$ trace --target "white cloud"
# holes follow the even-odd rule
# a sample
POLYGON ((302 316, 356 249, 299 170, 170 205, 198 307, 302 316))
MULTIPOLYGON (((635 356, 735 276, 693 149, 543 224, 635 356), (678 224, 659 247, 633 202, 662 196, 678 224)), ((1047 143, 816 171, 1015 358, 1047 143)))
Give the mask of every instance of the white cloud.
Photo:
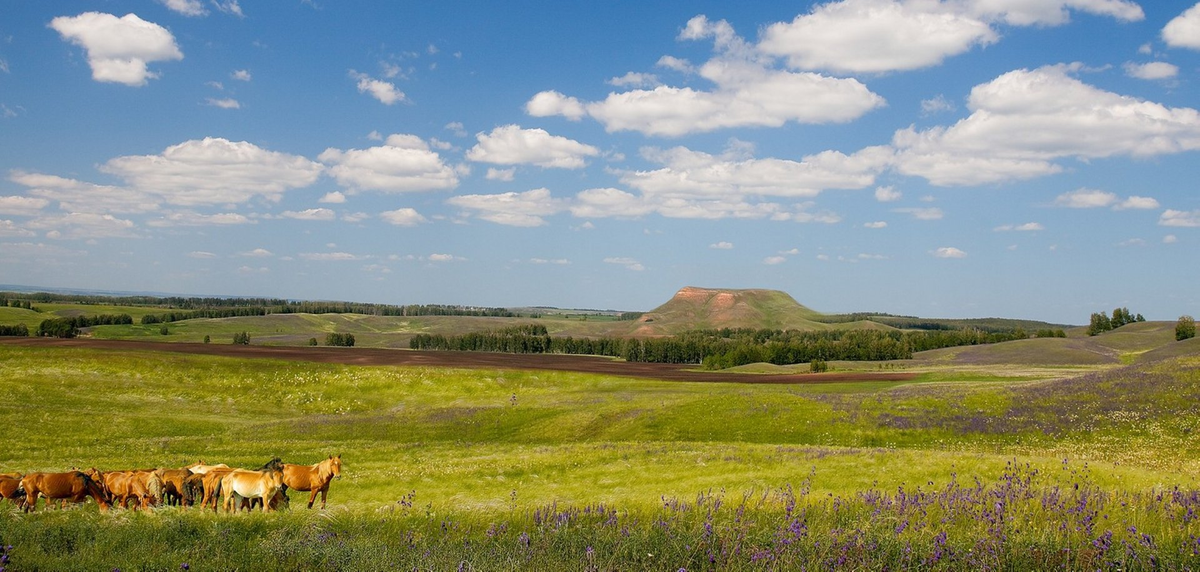
POLYGON ((688 60, 674 57, 669 55, 664 55, 657 61, 656 66, 674 70, 683 73, 689 74, 694 73, 695 69, 693 65, 688 60))
POLYGON ((352 70, 349 70, 349 76, 357 81, 356 87, 360 93, 367 93, 385 105, 392 105, 406 100, 406 95, 401 91, 392 83, 370 77, 369 75, 352 70))
POLYGON ((1118 242, 1118 246, 1124 247, 1137 246, 1146 246, 1147 242, 1141 238, 1133 238, 1119 243, 1118 242))
POLYGON ((768 265, 777 265, 786 262, 786 257, 782 256, 770 256, 763 259, 763 264, 768 265))
POLYGON ((566 96, 556 91, 550 90, 537 93, 526 103, 525 109, 528 114, 535 117, 562 116, 572 121, 578 121, 587 114, 584 105, 576 98, 566 96))
POLYGON ((402 208, 394 210, 380 213, 379 217, 390 224, 398 226, 414 226, 425 222, 428 220, 413 208, 402 208))
POLYGON ((155 211, 160 207, 156 198, 136 190, 119 187, 98 185, 51 175, 13 171, 9 178, 14 182, 31 188, 28 194, 51 201, 58 202, 60 209, 73 212, 112 213, 142 213, 155 211))
POLYGON ((504 169, 488 168, 485 177, 488 180, 494 180, 508 182, 514 181, 515 175, 515 168, 504 169))
POLYGON ((1163 226, 1180 227, 1200 227, 1200 210, 1184 211, 1169 209, 1161 214, 1158 224, 1163 226))
POLYGON ((37 234, 20 227, 17 224, 10 220, 0 219, 0 237, 31 237, 37 234))
POLYGON ((239 4, 239 0, 212 0, 213 5, 222 12, 240 17, 245 17, 239 4))
POLYGON ((616 87, 655 87, 661 84, 658 79, 654 74, 641 73, 631 71, 622 76, 609 79, 606 83, 616 87))
POLYGON ((343 252, 333 252, 329 253, 301 253, 299 256, 303 259, 312 261, 325 262, 358 261, 369 259, 371 256, 363 255, 359 255, 343 252))
POLYGON ((244 265, 238 268, 238 272, 242 274, 266 274, 270 272, 270 269, 266 267, 260 267, 256 268, 244 265))
POLYGON ((956 106, 940 94, 932 99, 921 100, 921 107, 922 115, 929 116, 937 113, 955 111, 956 106))
POLYGON ((355 224, 371 218, 370 214, 363 212, 356 212, 352 213, 345 213, 339 219, 348 223, 355 224))
POLYGON ((5 215, 32 216, 37 214, 49 204, 48 200, 42 198, 38 198, 21 196, 0 196, 0 214, 5 215))
POLYGON ((232 98, 224 98, 220 99, 212 98, 206 98, 206 105, 226 109, 240 109, 240 103, 236 100, 232 98))
POLYGON ((275 256, 272 252, 266 249, 262 248, 257 248, 250 251, 238 253, 239 256, 261 258, 275 256))
POLYGON ((1113 206, 1114 210, 1127 210, 1131 209, 1144 210, 1150 210, 1159 208, 1160 204, 1156 199, 1149 197, 1132 196, 1113 206))
POLYGON ((419 138, 413 135, 390 135, 384 145, 361 150, 355 149, 343 151, 331 147, 318 156, 319 160, 330 166, 327 170, 342 186, 355 190, 376 190, 386 192, 416 192, 454 189, 459 183, 455 170, 443 163, 441 157, 419 138))
POLYGON ((1000 232, 1016 231, 1023 232, 1040 231, 1045 229, 1042 224, 1035 222, 1031 222, 1018 225, 1004 225, 996 227, 993 231, 1000 232))
POLYGON ((205 16, 208 13, 200 0, 158 0, 169 9, 189 17, 205 16))
POLYGON ((124 179, 141 192, 154 195, 171 204, 187 206, 242 203, 258 197, 277 202, 288 189, 305 187, 316 181, 323 169, 321 165, 299 156, 265 150, 247 142, 234 142, 221 138, 192 140, 169 147, 160 155, 117 157, 100 166, 101 171, 124 179))
POLYGON ((1167 234, 1169 235, 1164 236, 1162 240, 1163 244, 1174 244, 1178 242, 1177 236, 1172 234, 1167 234))
POLYGON ((998 40, 999 36, 987 23, 965 14, 955 13, 939 2, 897 2, 890 0, 846 0, 815 6, 811 13, 798 16, 790 23, 776 23, 765 28, 759 48, 769 54, 786 57, 790 66, 797 69, 825 69, 837 72, 866 73, 915 69, 939 64, 947 57, 963 53, 976 46, 985 46, 998 40))
POLYGON ((1158 80, 1174 78, 1178 75, 1179 69, 1177 66, 1166 62, 1152 62, 1141 64, 1137 64, 1130 62, 1123 65, 1127 75, 1138 79, 1151 80, 1158 80))
POLYGON ((284 218, 307 221, 328 221, 336 219, 336 213, 330 209, 322 208, 314 208, 301 211, 284 211, 280 216, 284 218))
POLYGON ((187 256, 191 258, 202 259, 213 259, 217 258, 217 255, 213 253, 204 251, 191 251, 187 256))
POLYGON ((1145 16, 1137 4, 1124 0, 1039 0, 1002 3, 994 0, 963 0, 952 2, 921 0, 844 0, 819 5, 791 21, 772 24, 764 30, 758 48, 768 54, 785 57, 792 68, 812 70, 819 69, 853 73, 872 73, 918 69, 940 64, 946 58, 997 42, 1000 36, 993 26, 1000 23, 1016 26, 1052 26, 1067 23, 1070 9, 1113 17, 1123 21, 1139 21, 1145 16))
POLYGON ((885 255, 865 253, 861 253, 857 255, 857 260, 885 260, 889 258, 885 255))
POLYGON ((568 259, 553 259, 531 258, 528 263, 542 265, 546 264, 559 265, 570 265, 571 261, 568 259))
POLYGON ((1085 188, 1081 188, 1076 190, 1059 195, 1054 202, 1055 206, 1071 208, 1098 208, 1111 206, 1119 200, 1118 196, 1114 193, 1100 190, 1085 188))
POLYGON ((230 78, 241 81, 248 82, 252 80, 252 74, 247 70, 244 69, 240 70, 236 70, 232 72, 230 78))
POLYGON ((864 224, 864 228, 875 229, 880 229, 885 228, 889 225, 884 221, 877 221, 875 222, 869 222, 864 224))
POLYGON ((1064 170, 1055 160, 1072 157, 1084 160, 1120 155, 1143 157, 1200 149, 1200 113, 1190 108, 1174 108, 1108 92, 1086 84, 1068 75, 1079 65, 1062 65, 1010 72, 973 89, 968 101, 973 114, 951 126, 919 131, 912 127, 896 132, 892 143, 897 149, 897 163, 900 173, 921 176, 938 186, 971 185, 1032 178, 1064 170))
POLYGON ((645 266, 635 259, 628 257, 608 257, 603 259, 603 262, 610 264, 619 265, 624 267, 628 270, 635 271, 641 271, 645 270, 645 266))
POLYGON ((726 250, 730 250, 734 248, 734 246, 732 243, 725 241, 721 241, 709 245, 709 248, 713 249, 726 250))
POLYGON ((941 247, 932 252, 935 257, 947 259, 959 259, 967 257, 967 253, 955 247, 941 247))
POLYGON ((519 193, 515 192, 487 195, 477 194, 452 197, 445 202, 449 204, 472 211, 481 219, 503 225, 523 227, 541 226, 547 223, 542 217, 558 213, 566 208, 565 202, 551 196, 549 189, 541 188, 519 193))
POLYGON ((206 215, 190 211, 181 211, 166 214, 159 218, 148 221, 146 226, 157 227, 192 226, 211 226, 215 225, 222 226, 246 224, 252 224, 256 222, 241 214, 235 213, 222 213, 206 215))
POLYGON ((910 207, 894 209, 894 212, 910 215, 919 220, 941 220, 944 216, 943 211, 939 208, 934 207, 930 208, 925 208, 910 207))
POLYGON ((1200 2, 1171 20, 1162 30, 1161 35, 1166 44, 1173 47, 1189 48, 1200 50, 1200 2))
POLYGON ((319 203, 328 204, 342 204, 346 202, 346 196, 342 193, 338 191, 332 191, 322 196, 318 201, 319 203))
POLYGON ((74 239, 97 238, 133 238, 137 236, 134 231, 135 225, 131 220, 120 219, 108 214, 82 213, 72 212, 41 217, 27 221, 26 227, 33 230, 45 231, 47 237, 54 238, 74 239))
POLYGON ((523 129, 516 125, 505 125, 494 129, 489 133, 480 133, 476 135, 478 143, 466 153, 466 158, 473 161, 506 165, 531 164, 546 168, 578 169, 586 166, 586 158, 600 155, 599 150, 595 147, 581 143, 565 137, 551 135, 543 129, 523 129))
POLYGON ((468 134, 464 126, 461 122, 449 122, 444 127, 445 129, 451 131, 451 133, 458 137, 466 137, 468 134))
POLYGON ((373 141, 383 141, 384 138, 380 132, 376 130, 372 130, 371 132, 366 135, 367 139, 373 141))
POLYGON ((902 198, 902 193, 894 188, 893 186, 880 186, 882 187, 877 187, 874 193, 875 199, 880 202, 893 202, 902 198))
POLYGON ((598 218, 613 217, 634 218, 639 217, 654 211, 654 206, 649 204, 642 198, 619 189, 611 188, 595 188, 582 191, 576 195, 574 203, 570 207, 571 213, 575 216, 581 218, 598 218))
POLYGON ((455 255, 440 253, 429 254, 428 260, 432 262, 459 262, 464 261, 467 259, 455 255))
POLYGON ((145 85, 148 79, 158 78, 158 74, 148 71, 147 64, 151 62, 183 59, 183 55, 170 32, 157 24, 143 20, 133 13, 120 18, 106 13, 86 12, 74 17, 61 16, 53 19, 49 25, 60 34, 62 38, 85 49, 94 80, 102 82, 113 82, 133 86, 145 85))
MULTIPOLYGON (((647 135, 674 136, 737 127, 777 127, 789 122, 821 124, 851 121, 884 104, 884 100, 856 79, 830 77, 812 73, 796 73, 778 70, 734 33, 732 27, 724 20, 712 22, 702 15, 688 22, 679 39, 688 40, 713 39, 718 54, 700 68, 699 75, 714 85, 711 91, 669 86, 610 93, 605 100, 585 103, 555 92, 543 92, 534 97, 526 109, 536 108, 539 115, 564 115, 578 118, 584 112, 604 125, 607 131, 637 131, 647 135)), ((660 64, 677 64, 682 60, 664 60, 660 64)))

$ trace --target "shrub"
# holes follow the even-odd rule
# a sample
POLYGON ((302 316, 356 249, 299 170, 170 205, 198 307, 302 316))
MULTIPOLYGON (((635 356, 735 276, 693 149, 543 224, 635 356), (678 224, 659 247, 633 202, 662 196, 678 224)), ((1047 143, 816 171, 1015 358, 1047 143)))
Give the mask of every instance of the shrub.
POLYGON ((325 346, 353 347, 355 343, 355 338, 352 334, 328 333, 326 337, 325 342, 325 346))
POLYGON ((1196 328, 1194 319, 1191 316, 1185 315, 1178 319, 1175 330, 1175 336, 1177 341, 1193 338, 1196 334, 1196 328))
POLYGON ((211 339, 209 335, 205 335, 203 339, 203 343, 207 344, 211 342, 211 339))
POLYGON ((318 344, 318 340, 314 337, 313 337, 309 339, 308 344, 310 346, 317 346, 318 344))
POLYGON ((810 362, 810 373, 820 373, 828 371, 828 362, 824 360, 819 359, 815 359, 810 362))
POLYGON ((36 334, 39 337, 48 337, 73 338, 78 334, 78 330, 74 324, 70 319, 57 318, 45 320, 39 325, 36 334))
POLYGON ((159 331, 161 335, 165 335, 164 336, 169 334, 169 330, 168 326, 164 324, 164 325, 161 326, 159 331))
POLYGON ((250 337, 248 333, 243 331, 234 335, 233 342, 236 345, 250 345, 250 337))

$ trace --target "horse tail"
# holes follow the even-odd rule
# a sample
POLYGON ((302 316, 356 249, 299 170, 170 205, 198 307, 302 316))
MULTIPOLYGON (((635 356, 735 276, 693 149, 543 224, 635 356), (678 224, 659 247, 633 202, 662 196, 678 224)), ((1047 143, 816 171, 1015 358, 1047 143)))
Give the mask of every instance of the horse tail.
POLYGON ((160 504, 163 497, 163 482, 158 473, 159 472, 152 472, 147 480, 147 493, 153 504, 160 504))

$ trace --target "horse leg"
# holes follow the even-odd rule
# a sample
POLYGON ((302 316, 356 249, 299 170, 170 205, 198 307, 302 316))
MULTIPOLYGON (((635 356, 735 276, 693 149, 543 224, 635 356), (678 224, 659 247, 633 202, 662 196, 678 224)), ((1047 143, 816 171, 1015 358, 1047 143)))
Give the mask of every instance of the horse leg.
POLYGON ((327 485, 321 489, 321 499, 322 503, 321 506, 321 510, 324 510, 326 507, 326 500, 328 488, 328 485, 327 485))
POLYGON ((310 509, 312 508, 317 496, 321 490, 314 488, 311 492, 310 496, 310 500, 308 501, 307 508, 310 509))

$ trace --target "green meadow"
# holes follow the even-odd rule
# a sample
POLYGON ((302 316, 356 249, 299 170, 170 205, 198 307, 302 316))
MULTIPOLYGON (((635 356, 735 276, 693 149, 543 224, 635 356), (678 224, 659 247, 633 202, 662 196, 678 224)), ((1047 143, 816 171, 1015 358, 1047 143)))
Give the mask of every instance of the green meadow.
POLYGON ((327 511, 306 511, 307 494, 293 491, 291 510, 281 514, 215 515, 162 507, 149 514, 99 513, 92 502, 73 509, 22 514, 6 503, 0 511, 0 544, 11 545, 9 570, 266 569, 532 569, 789 569, 798 565, 870 568, 925 565, 950 569, 1018 568, 1032 549, 1064 567, 1151 568, 1149 559, 1179 567, 1195 562, 1200 481, 1200 355, 1119 366, 1081 368, 911 364, 924 369, 914 382, 766 385, 663 382, 575 373, 357 366, 237 359, 155 352, 0 346, 0 421, 8 430, 0 471, 62 471, 74 466, 113 469, 181 466, 198 460, 256 467, 275 455, 297 464, 342 454, 344 475, 332 484, 327 511))

